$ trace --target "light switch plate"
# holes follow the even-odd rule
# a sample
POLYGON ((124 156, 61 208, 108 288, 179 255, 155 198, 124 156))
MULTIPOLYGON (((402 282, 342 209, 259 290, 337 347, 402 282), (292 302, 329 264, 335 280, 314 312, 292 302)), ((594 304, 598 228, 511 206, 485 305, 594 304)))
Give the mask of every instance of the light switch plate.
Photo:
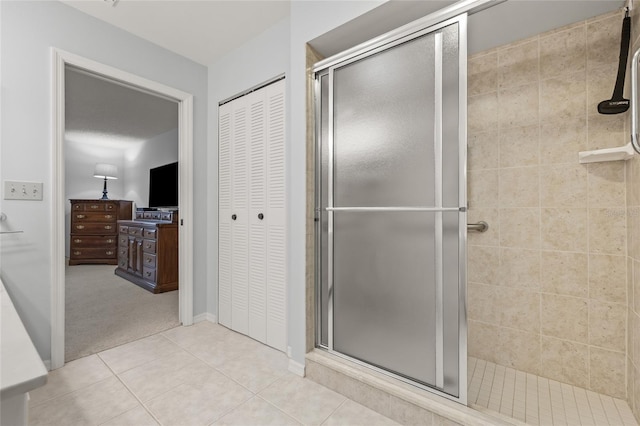
POLYGON ((43 200, 43 183, 39 182, 8 181, 7 181, 4 181, 4 199, 7 200, 37 200, 35 201, 43 200))

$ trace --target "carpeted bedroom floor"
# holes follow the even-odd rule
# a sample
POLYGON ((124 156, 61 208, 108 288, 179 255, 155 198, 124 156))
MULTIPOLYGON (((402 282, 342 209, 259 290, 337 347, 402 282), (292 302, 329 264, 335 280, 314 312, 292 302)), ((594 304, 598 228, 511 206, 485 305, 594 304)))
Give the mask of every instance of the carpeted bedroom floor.
POLYGON ((115 265, 77 265, 66 267, 65 294, 66 309, 65 324, 65 362, 89 355, 136 340, 178 326, 178 291, 154 294, 114 274, 115 265))

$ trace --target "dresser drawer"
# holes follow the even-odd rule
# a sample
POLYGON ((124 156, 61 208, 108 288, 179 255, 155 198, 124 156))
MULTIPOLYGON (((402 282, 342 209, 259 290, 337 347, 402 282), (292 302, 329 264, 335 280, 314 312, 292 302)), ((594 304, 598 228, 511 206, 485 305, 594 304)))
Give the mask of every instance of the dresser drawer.
POLYGON ((109 222, 107 223, 116 222, 117 218, 114 212, 74 212, 72 218, 76 222, 109 222))
POLYGON ((148 229, 145 228, 143 231, 143 237, 149 239, 156 239, 157 232, 156 228, 148 229))
POLYGON ((71 251, 72 256, 76 259, 102 259, 106 258, 111 259, 115 259, 117 253, 116 248, 72 248, 71 251))
POLYGON ((143 258, 143 267, 146 268, 156 268, 156 255, 148 253, 144 253, 143 258))
POLYGON ((72 233, 79 234, 115 234, 118 227, 114 224, 96 223, 82 223, 74 223, 72 227, 72 233))
POLYGON ((128 243, 129 237, 128 239, 128 234, 124 235, 121 233, 118 238, 118 245, 121 246, 126 246, 128 243))
POLYGON ((143 245, 143 251, 146 253, 156 253, 156 241, 152 240, 144 240, 143 245))
POLYGON ((155 281, 156 274, 156 270, 152 268, 150 268, 144 267, 142 277, 146 280, 151 281, 155 281))
POLYGON ((117 240, 115 236, 81 236, 76 235, 71 238, 71 248, 112 248, 116 246, 117 240))
POLYGON ((118 267, 123 269, 126 270, 128 265, 128 257, 126 256, 119 256, 118 259, 118 267))
POLYGON ((128 228, 128 234, 132 236, 142 236, 143 228, 140 227, 130 226, 128 228))
POLYGON ((158 211, 146 211, 145 213, 144 211, 143 217, 146 219, 161 220, 162 216, 162 212, 158 211))
POLYGON ((73 203, 73 210, 76 211, 98 212, 105 211, 116 211, 118 203, 114 202, 79 202, 81 203, 75 202, 77 203, 73 203))

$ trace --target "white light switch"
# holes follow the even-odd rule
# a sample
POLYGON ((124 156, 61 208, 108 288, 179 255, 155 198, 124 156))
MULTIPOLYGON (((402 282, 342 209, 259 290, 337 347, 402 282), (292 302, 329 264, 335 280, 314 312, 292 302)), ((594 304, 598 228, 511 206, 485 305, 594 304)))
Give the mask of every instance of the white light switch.
POLYGON ((35 182, 4 181, 4 200, 43 200, 43 183, 35 182))

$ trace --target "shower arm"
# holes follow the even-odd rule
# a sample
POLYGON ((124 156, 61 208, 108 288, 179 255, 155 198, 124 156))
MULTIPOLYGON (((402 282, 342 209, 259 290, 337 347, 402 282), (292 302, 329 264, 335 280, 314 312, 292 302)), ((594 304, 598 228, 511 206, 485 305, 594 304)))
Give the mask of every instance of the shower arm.
POLYGON ((640 48, 634 52, 631 67, 631 88, 632 92, 631 99, 631 144, 636 152, 640 153, 640 144, 638 140, 638 109, 637 105, 638 99, 638 62, 640 55, 640 48))

